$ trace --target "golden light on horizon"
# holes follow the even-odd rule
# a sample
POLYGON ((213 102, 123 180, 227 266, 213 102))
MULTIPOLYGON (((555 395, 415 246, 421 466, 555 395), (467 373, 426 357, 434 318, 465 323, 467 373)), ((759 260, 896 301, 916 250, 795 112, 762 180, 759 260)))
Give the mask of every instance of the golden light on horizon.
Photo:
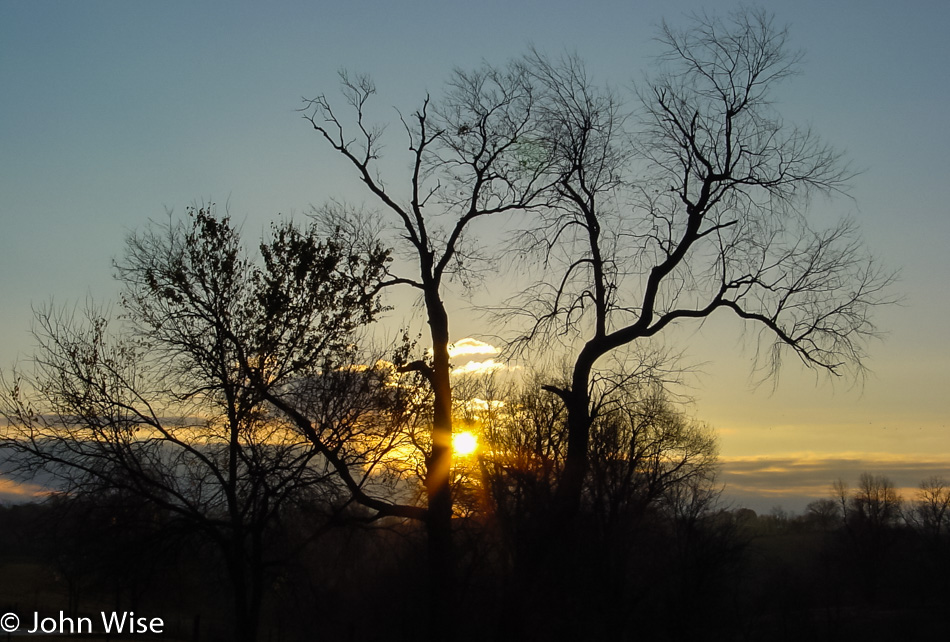
POLYGON ((478 442, 477 438, 473 433, 466 431, 454 433, 452 439, 453 450, 455 455, 463 457, 473 454, 478 449, 478 442))

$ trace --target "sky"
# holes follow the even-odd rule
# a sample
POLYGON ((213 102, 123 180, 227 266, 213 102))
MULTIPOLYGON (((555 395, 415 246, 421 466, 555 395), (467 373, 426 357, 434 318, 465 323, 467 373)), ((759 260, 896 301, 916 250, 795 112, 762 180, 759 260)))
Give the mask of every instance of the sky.
MULTIPOLYGON (((216 202, 254 235, 278 215, 299 216, 330 197, 358 204, 367 200, 352 170, 323 145, 298 111, 302 97, 336 96, 339 69, 371 74, 378 88, 378 116, 387 122, 418 107, 427 91, 435 96, 453 68, 503 62, 533 45, 548 53, 577 52, 597 78, 624 89, 641 80, 658 45, 653 38, 661 20, 680 25, 688 12, 728 8, 723 2, 423 2, 158 2, 1 0, 0 19, 0 370, 30 356, 33 307, 114 300, 118 290, 110 268, 128 233, 190 205, 216 202)), ((719 431, 727 499, 762 511, 776 504, 800 512, 810 498, 828 495, 835 478, 855 481, 862 471, 889 475, 909 498, 918 481, 935 474, 950 478, 950 345, 945 332, 950 312, 950 218, 943 190, 950 182, 950 130, 944 120, 950 108, 949 2, 801 1, 760 3, 790 28, 792 44, 805 50, 803 73, 783 85, 777 107, 788 121, 809 125, 860 169, 847 199, 818 203, 830 219, 853 216, 873 253, 901 274, 896 290, 903 304, 880 310, 875 319, 886 337, 870 346, 869 377, 861 384, 827 380, 789 361, 776 384, 755 385, 749 373, 753 346, 733 317, 714 317, 704 324, 677 328, 669 338, 698 368, 690 380, 690 413, 719 431)), ((463 299, 451 299, 453 338, 491 337, 494 333, 463 299)), ((395 144, 386 148, 394 181, 405 168, 405 149, 395 144)), ((392 318, 396 326, 414 314, 401 305, 392 318)), ((488 301, 498 285, 488 282, 479 295, 488 301)))

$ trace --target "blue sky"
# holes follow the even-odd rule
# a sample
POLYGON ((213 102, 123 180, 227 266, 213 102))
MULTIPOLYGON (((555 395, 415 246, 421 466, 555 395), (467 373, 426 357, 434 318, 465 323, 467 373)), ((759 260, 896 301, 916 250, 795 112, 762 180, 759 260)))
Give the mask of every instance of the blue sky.
MULTIPOLYGON (((226 206, 252 236, 278 214, 300 214, 328 198, 366 201, 351 170, 325 148, 296 111, 302 96, 334 95, 340 67, 372 74, 379 90, 378 116, 394 121, 392 106, 411 112, 428 90, 435 95, 452 68, 506 60, 533 44, 548 52, 577 51, 598 77, 622 89, 641 78, 657 45, 651 38, 663 17, 675 25, 688 11, 726 7, 726 3, 672 2, 347 2, 59 2, 3 0, 0 11, 0 368, 29 355, 31 306, 115 297, 109 261, 121 251, 125 233, 194 203, 212 200, 226 206)), ((950 214, 943 191, 950 182, 950 129, 944 121, 949 110, 950 2, 766 2, 806 54, 803 74, 784 85, 778 107, 788 120, 808 124, 847 155, 862 173, 853 181, 852 199, 815 203, 831 216, 856 217, 871 248, 889 265, 901 269, 904 306, 883 310, 877 318, 888 339, 871 347, 871 376, 862 388, 823 383, 790 362, 776 388, 749 388, 749 348, 733 319, 713 319, 702 327, 683 327, 674 337, 706 374, 692 380, 693 413, 720 430, 727 481, 738 480, 728 470, 781 469, 780 460, 826 462, 828 487, 836 476, 856 477, 856 469, 892 474, 903 486, 916 484, 925 465, 950 474, 950 343, 945 336, 950 310, 950 214)), ((452 333, 457 337, 491 333, 457 301, 452 333)), ((389 145, 393 172, 403 169, 402 146, 389 145)))

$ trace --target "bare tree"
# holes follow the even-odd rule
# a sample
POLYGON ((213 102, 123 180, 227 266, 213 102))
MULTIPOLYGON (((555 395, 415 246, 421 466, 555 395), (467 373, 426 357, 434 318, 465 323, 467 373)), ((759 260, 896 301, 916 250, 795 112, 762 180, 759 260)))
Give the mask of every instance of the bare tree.
POLYGON ((758 365, 773 374, 789 350, 807 366, 838 375, 861 373, 865 341, 876 334, 870 310, 887 301, 886 289, 892 279, 865 251, 850 220, 822 227, 807 216, 810 196, 842 192, 851 174, 837 153, 808 130, 785 124, 773 107, 775 85, 798 70, 800 56, 787 47, 787 32, 762 11, 744 10, 724 19, 702 15, 682 32, 664 24, 659 37, 666 50, 659 62, 659 74, 637 93, 642 106, 637 129, 614 91, 597 86, 576 56, 554 61, 534 51, 525 63, 538 86, 537 104, 547 128, 538 143, 549 157, 546 167, 555 174, 553 204, 522 238, 523 245, 539 254, 548 273, 513 306, 528 320, 521 346, 558 339, 577 350, 569 383, 547 387, 563 399, 569 415, 568 452, 558 491, 559 510, 566 516, 576 513, 589 461, 594 385, 601 358, 650 341, 676 322, 706 318, 721 309, 759 329, 758 365))
POLYGON ((834 499, 824 498, 812 501, 806 506, 805 517, 808 523, 816 525, 820 530, 826 532, 830 530, 834 527, 840 525, 841 514, 841 507, 834 499))
MULTIPOLYGON (((584 498, 601 536, 630 531, 649 514, 673 502, 672 497, 687 487, 703 487, 715 480, 718 445, 711 430, 681 414, 660 387, 630 383, 614 389, 598 401, 599 413, 592 427, 590 446, 592 463, 584 483, 584 498)), ((520 547, 539 548, 536 529, 549 526, 544 517, 552 501, 565 460, 567 445, 567 417, 562 403, 554 396, 543 392, 538 382, 553 378, 548 374, 535 373, 519 385, 500 386, 490 378, 480 388, 468 391, 477 405, 472 424, 485 445, 479 457, 482 492, 489 502, 490 512, 516 550, 520 547)))
MULTIPOLYGON (((543 167, 528 167, 525 144, 536 125, 533 88, 520 64, 501 69, 486 66, 471 72, 456 70, 447 86, 445 97, 434 105, 427 96, 409 119, 399 116, 408 141, 410 169, 401 182, 383 180, 378 165, 384 128, 368 122, 366 113, 376 88, 367 77, 341 74, 343 95, 351 113, 337 112, 325 96, 305 101, 306 118, 324 141, 350 164, 380 207, 398 245, 411 262, 410 272, 383 280, 382 286, 406 285, 417 290, 424 306, 431 342, 431 360, 417 360, 404 365, 403 370, 421 372, 431 389, 431 437, 425 458, 427 505, 424 518, 428 533, 432 598, 430 634, 443 635, 449 628, 448 612, 452 593, 451 528, 452 502, 450 478, 452 423, 452 390, 449 360, 449 312, 442 298, 448 279, 457 278, 464 285, 478 251, 466 236, 477 219, 530 207, 542 189, 543 167)), ((366 229, 366 222, 346 209, 330 207, 316 213, 331 226, 349 230, 356 236, 366 229)))
POLYGON ((920 483, 916 497, 908 514, 908 520, 934 540, 938 540, 950 531, 950 487, 944 478, 933 476, 920 483))
MULTIPOLYGON (((320 241, 313 227, 305 231, 290 223, 274 226, 272 238, 261 246, 261 262, 252 261, 242 246, 236 227, 207 209, 192 211, 190 224, 172 222, 129 237, 125 257, 116 263, 117 276, 124 286, 120 317, 92 309, 81 319, 67 312, 39 311, 35 334, 39 343, 32 373, 15 372, 5 388, 0 411, 8 422, 0 446, 23 474, 50 473, 65 492, 92 494, 115 491, 140 497, 188 522, 221 551, 233 587, 235 639, 255 640, 264 588, 267 534, 285 505, 307 489, 323 492, 328 503, 343 508, 368 483, 372 465, 391 443, 386 426, 357 421, 373 407, 374 394, 357 394, 353 371, 355 333, 381 310, 374 293, 389 254, 381 249, 368 256, 357 256, 335 241, 320 241), (320 429, 303 435, 285 406, 302 398, 293 408, 311 417, 320 429)), ((360 372, 363 388, 372 372, 360 372)))
POLYGON ((552 499, 566 448, 566 414, 557 399, 540 391, 541 375, 535 373, 525 378, 521 385, 498 387, 492 381, 484 389, 471 393, 485 401, 485 410, 478 419, 478 434, 485 446, 479 458, 481 488, 489 510, 506 541, 508 554, 516 559, 528 548, 536 545, 539 517, 552 499))
POLYGON ((901 499, 890 479, 885 476, 879 476, 866 473, 862 473, 859 479, 859 483, 849 502, 849 511, 847 517, 875 529, 885 528, 896 524, 901 518, 901 499))
POLYGON ((473 402, 471 430, 477 430, 482 447, 478 456, 480 493, 497 554, 491 555, 507 578, 499 627, 505 636, 582 637, 596 631, 605 635, 631 623, 634 595, 649 584, 645 569, 667 554, 667 542, 687 531, 699 532, 718 493, 715 487, 717 440, 706 427, 682 415, 657 386, 636 377, 615 377, 626 386, 616 385, 596 400, 599 411, 591 430, 590 465, 583 488, 585 512, 577 541, 584 546, 561 547, 561 532, 552 529, 550 510, 567 451, 567 415, 561 399, 541 389, 540 382, 556 379, 551 373, 533 373, 520 382, 506 384, 486 378, 479 389, 456 388, 459 397, 467 391, 473 402))
POLYGON ((844 521, 844 529, 849 547, 847 552, 854 557, 862 583, 862 588, 869 600, 876 601, 883 578, 894 563, 891 554, 898 539, 898 529, 902 516, 902 500, 891 480, 885 476, 862 473, 856 487, 852 490, 840 480, 834 484, 834 490, 844 521))
POLYGON ((842 518, 846 519, 848 514, 849 509, 848 505, 850 493, 850 488, 847 482, 840 478, 833 482, 833 496, 839 508, 839 513, 842 518))
POLYGON ((591 463, 586 490, 594 514, 610 529, 613 522, 640 518, 654 505, 686 491, 711 486, 717 472, 718 446, 716 437, 708 427, 685 416, 676 409, 662 389, 652 386, 615 395, 607 411, 602 411, 595 420, 591 430, 590 457, 591 463))

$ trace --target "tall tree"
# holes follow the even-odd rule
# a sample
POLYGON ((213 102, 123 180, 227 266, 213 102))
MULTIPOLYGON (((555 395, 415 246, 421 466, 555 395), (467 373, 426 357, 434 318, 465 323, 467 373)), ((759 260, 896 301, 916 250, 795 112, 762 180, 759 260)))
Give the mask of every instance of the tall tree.
POLYGON ((561 339, 577 351, 568 385, 547 387, 562 398, 568 411, 568 451, 558 490, 559 511, 567 518, 576 513, 588 467, 593 416, 592 391, 601 359, 633 347, 635 351, 678 321, 707 318, 718 310, 729 311, 759 331, 761 366, 774 373, 786 351, 795 354, 805 365, 837 375, 861 372, 865 341, 876 333, 870 310, 887 300, 886 288, 893 278, 867 254, 850 220, 824 225, 809 213, 810 196, 843 192, 851 175, 838 154, 809 130, 785 124, 773 107, 775 86, 798 70, 800 55, 787 47, 787 33, 762 11, 743 10, 725 19, 701 15, 682 31, 664 24, 659 37, 665 48, 657 75, 639 90, 639 118, 625 112, 617 94, 596 84, 576 56, 555 61, 535 51, 525 63, 537 88, 536 109, 548 127, 540 140, 554 174, 554 203, 523 236, 526 246, 540 254, 550 275, 517 301, 516 311, 530 320, 521 344, 561 339))
POLYGON ((350 377, 355 333, 381 310, 374 293, 389 253, 378 248, 367 256, 354 254, 337 242, 320 240, 312 226, 304 230, 291 223, 274 226, 272 237, 261 245, 261 261, 249 258, 230 219, 216 217, 210 208, 190 212, 190 223, 173 221, 130 236, 124 257, 116 263, 117 276, 124 286, 119 318, 91 309, 85 319, 47 309, 37 314, 37 349, 32 373, 15 372, 0 409, 8 424, 0 442, 4 455, 26 475, 44 471, 66 492, 97 495, 109 490, 139 497, 180 517, 220 549, 233 589, 235 639, 254 641, 265 587, 266 539, 282 508, 306 489, 316 489, 342 504, 365 483, 372 463, 391 443, 385 426, 355 422, 374 395, 358 395, 350 377), (276 402, 281 399, 294 399, 320 425, 320 433, 304 434, 276 402))
MULTIPOLYGON (((542 190, 543 167, 525 171, 526 142, 536 127, 533 87, 520 64, 501 69, 484 67, 470 72, 455 70, 442 100, 435 104, 427 97, 409 119, 400 118, 408 141, 410 168, 402 182, 383 179, 379 165, 383 128, 369 123, 365 112, 376 88, 368 78, 341 74, 343 95, 352 113, 345 119, 323 95, 305 102, 306 117, 320 137, 352 166, 370 194, 380 206, 398 244, 412 260, 410 271, 384 280, 382 286, 406 285, 419 291, 425 311, 431 343, 431 360, 416 360, 403 366, 404 371, 419 371, 432 389, 431 445, 425 455, 427 508, 424 517, 428 535, 431 599, 430 636, 448 636, 452 585, 451 519, 453 507, 450 480, 452 424, 452 392, 449 357, 450 334, 449 313, 443 298, 446 285, 453 276, 464 281, 477 248, 466 240, 473 223, 486 217, 531 207, 542 190)), ((329 207, 317 213, 333 227, 358 232, 366 227, 359 215, 343 208, 329 207)))

